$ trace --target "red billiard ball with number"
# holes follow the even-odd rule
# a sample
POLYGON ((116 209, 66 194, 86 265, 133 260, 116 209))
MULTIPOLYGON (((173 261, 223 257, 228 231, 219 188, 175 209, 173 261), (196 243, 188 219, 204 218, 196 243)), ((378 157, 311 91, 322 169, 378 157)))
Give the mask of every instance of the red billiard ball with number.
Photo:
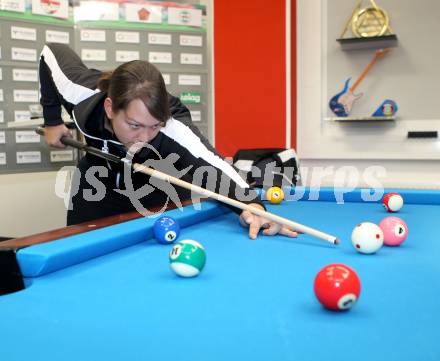
POLYGON ((393 192, 391 193, 387 193, 383 198, 383 205, 388 212, 397 212, 402 208, 404 203, 403 198, 400 194, 393 192))
POLYGON ((401 219, 397 217, 392 216, 384 218, 379 224, 379 226, 382 230, 384 235, 384 244, 388 246, 398 246, 404 242, 408 234, 408 228, 405 222, 401 219))
POLYGON ((348 310, 353 306, 359 297, 361 288, 361 285, 359 277, 353 269, 343 264, 330 264, 321 269, 315 277, 314 286, 314 292, 319 302, 328 309, 337 311, 348 310))

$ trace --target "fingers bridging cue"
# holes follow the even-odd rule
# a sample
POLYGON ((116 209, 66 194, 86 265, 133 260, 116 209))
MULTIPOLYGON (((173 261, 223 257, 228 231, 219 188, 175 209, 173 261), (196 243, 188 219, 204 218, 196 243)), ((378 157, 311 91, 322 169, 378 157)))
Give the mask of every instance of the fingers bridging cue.
POLYGON ((258 222, 254 222, 249 225, 249 235, 251 239, 255 239, 257 236, 260 230, 260 224, 258 222))
POLYGON ((299 232, 294 231, 283 226, 279 233, 282 235, 288 236, 289 237, 294 238, 298 236, 299 232))
POLYGON ((268 226, 263 232, 264 235, 271 236, 275 235, 280 232, 281 228, 282 228, 281 225, 280 225, 276 223, 270 223, 272 224, 267 224, 268 226))
POLYGON ((245 220, 244 220, 242 216, 239 217, 239 222, 241 226, 247 228, 248 226, 248 225, 245 220))

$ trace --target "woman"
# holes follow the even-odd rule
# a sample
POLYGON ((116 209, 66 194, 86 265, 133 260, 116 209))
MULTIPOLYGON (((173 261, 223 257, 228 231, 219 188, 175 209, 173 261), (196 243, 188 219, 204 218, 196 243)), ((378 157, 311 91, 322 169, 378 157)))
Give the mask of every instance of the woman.
MULTIPOLYGON (((134 162, 150 165, 208 189, 245 202, 263 208, 258 196, 239 175, 215 150, 192 123, 189 110, 176 98, 167 93, 162 75, 155 66, 145 61, 133 61, 123 64, 111 72, 104 73, 86 67, 78 56, 69 47, 59 44, 49 44, 44 47, 40 59, 40 78, 41 100, 46 129, 46 141, 50 146, 63 147, 60 141, 62 136, 72 136, 61 119, 61 106, 65 107, 88 144, 122 158, 128 158, 134 162)), ((72 186, 71 204, 68 211, 68 225, 130 211, 165 205, 170 200, 176 203, 191 196, 185 189, 171 188, 143 174, 134 173, 119 165, 87 153, 80 161, 72 186)), ((249 236, 255 239, 261 227, 267 235, 280 233, 293 237, 297 234, 291 230, 245 211, 240 214, 242 223, 249 225, 249 236)))

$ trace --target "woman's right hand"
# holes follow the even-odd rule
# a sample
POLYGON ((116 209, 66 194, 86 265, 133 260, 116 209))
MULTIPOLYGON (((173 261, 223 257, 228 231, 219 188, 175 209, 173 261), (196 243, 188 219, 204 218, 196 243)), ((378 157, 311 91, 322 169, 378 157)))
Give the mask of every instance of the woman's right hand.
POLYGON ((61 125, 51 126, 47 126, 43 129, 45 129, 45 140, 48 145, 53 147, 60 148, 65 148, 66 146, 62 143, 61 143, 60 139, 64 136, 72 138, 73 136, 72 132, 63 124, 59 124, 61 125))

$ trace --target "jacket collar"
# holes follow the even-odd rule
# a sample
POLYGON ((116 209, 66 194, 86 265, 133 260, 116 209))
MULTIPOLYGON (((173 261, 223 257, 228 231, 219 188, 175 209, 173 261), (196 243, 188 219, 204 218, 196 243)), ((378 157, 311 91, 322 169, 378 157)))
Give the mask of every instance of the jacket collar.
POLYGON ((110 131, 105 128, 105 120, 104 101, 107 96, 107 92, 100 92, 95 94, 76 105, 73 111, 73 119, 79 131, 88 139, 102 142, 102 150, 108 153, 108 142, 112 143, 118 146, 123 146, 110 131))

